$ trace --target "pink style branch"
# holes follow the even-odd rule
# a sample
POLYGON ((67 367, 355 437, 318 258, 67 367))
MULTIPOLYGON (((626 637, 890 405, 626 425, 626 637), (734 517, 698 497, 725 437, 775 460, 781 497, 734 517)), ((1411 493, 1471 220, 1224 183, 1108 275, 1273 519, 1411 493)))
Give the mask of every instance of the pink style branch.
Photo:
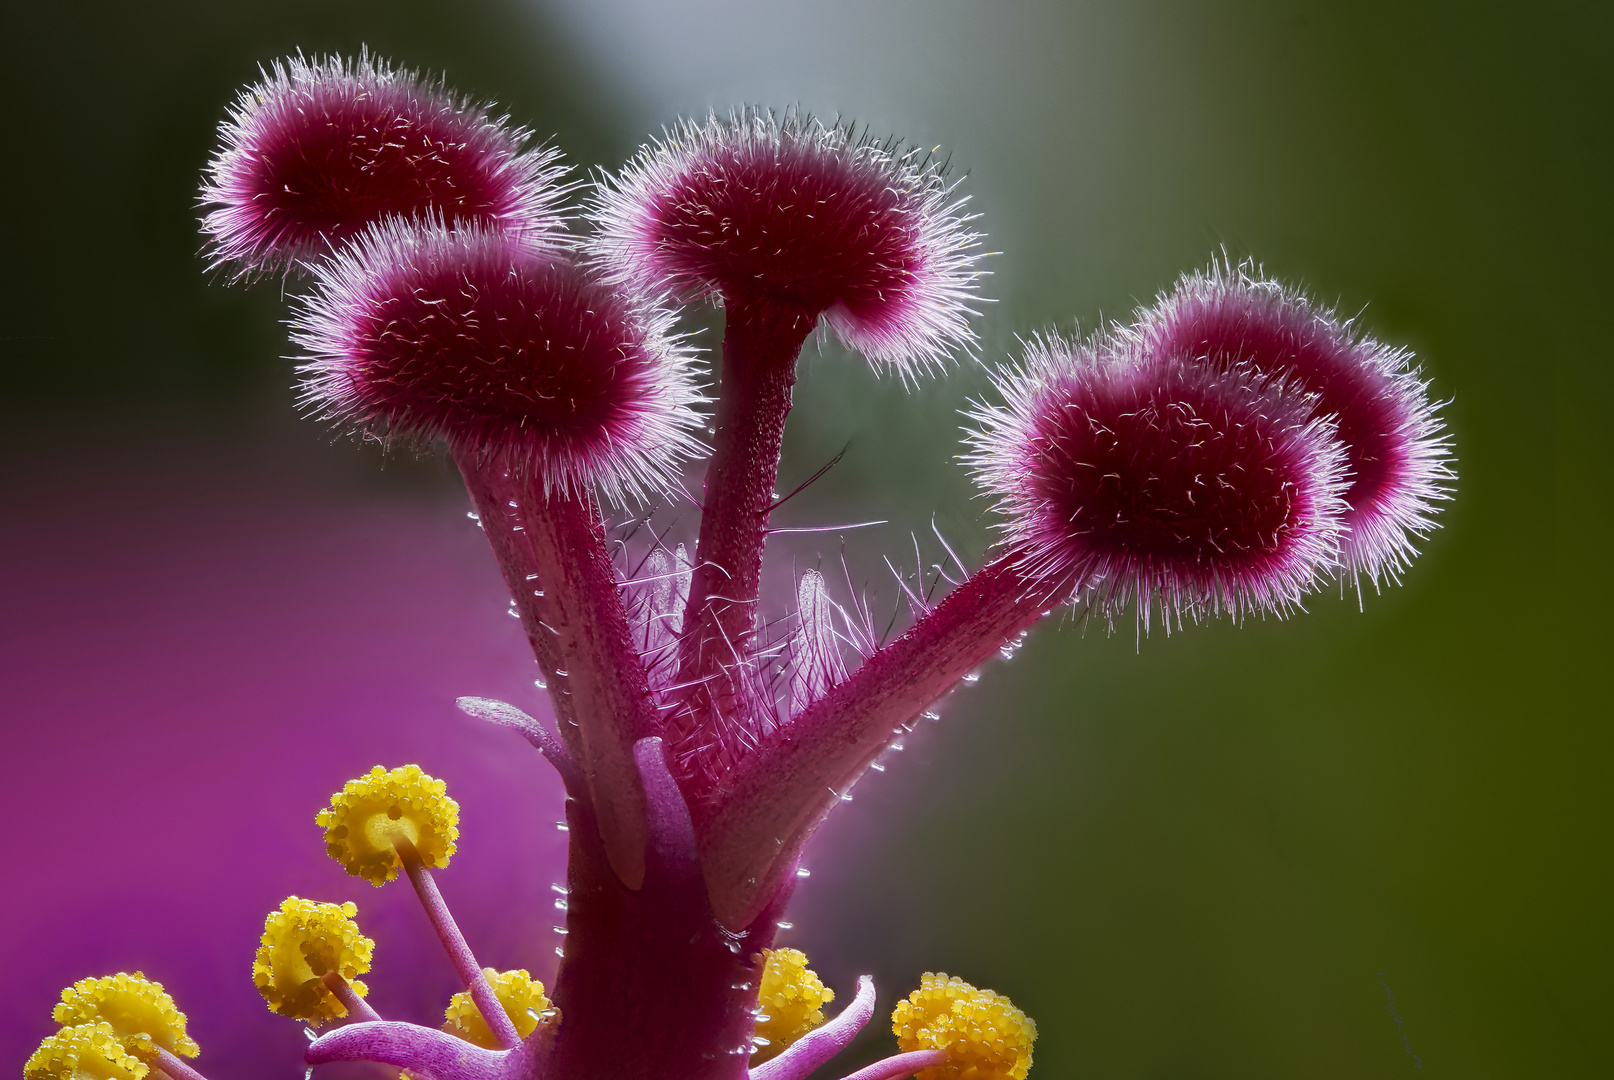
MULTIPOLYGON (((1375 590, 1406 573, 1452 475, 1449 442, 1412 358, 1247 264, 1214 261, 1129 320, 1081 338, 1031 336, 1019 362, 994 372, 997 400, 974 405, 968 460, 1001 520, 1001 545, 940 597, 910 595, 912 619, 888 639, 856 595, 837 601, 816 571, 798 578, 794 611, 766 611, 759 588, 799 350, 819 326, 913 388, 973 348, 979 238, 961 195, 932 158, 846 127, 751 109, 674 126, 572 208, 559 155, 442 87, 374 60, 297 58, 275 65, 235 105, 202 189, 213 265, 236 279, 276 273, 307 284, 291 317, 305 410, 343 429, 399 447, 446 447, 463 478, 549 692, 553 718, 473 697, 460 707, 523 736, 564 779, 569 840, 564 948, 553 988, 474 958, 435 884, 460 842, 455 801, 417 765, 375 770, 347 784, 317 816, 331 857, 375 886, 406 877, 464 983, 439 1026, 379 1017, 365 999, 373 943, 359 932, 356 906, 290 898, 268 918, 252 977, 271 1009, 315 1027, 306 1062, 381 1061, 425 1080, 798 1080, 831 1060, 873 1016, 875 988, 865 977, 841 1008, 798 950, 773 947, 804 848, 827 815, 924 710, 1052 612, 1072 604, 1112 625, 1130 609, 1140 636, 1213 617, 1286 616, 1321 586, 1375 590), (701 510, 694 552, 657 541, 632 561, 606 538, 613 515, 681 498, 701 510), (726 321, 715 388, 672 328, 678 302, 716 302, 726 321), (705 456, 704 487, 687 495, 680 478, 705 456)), ((158 983, 121 973, 70 987, 26 1077, 198 1080, 184 1017, 158 983)), ((899 1053, 848 1078, 1023 1079, 1037 1029, 1005 996, 928 972, 891 1017, 899 1053)))

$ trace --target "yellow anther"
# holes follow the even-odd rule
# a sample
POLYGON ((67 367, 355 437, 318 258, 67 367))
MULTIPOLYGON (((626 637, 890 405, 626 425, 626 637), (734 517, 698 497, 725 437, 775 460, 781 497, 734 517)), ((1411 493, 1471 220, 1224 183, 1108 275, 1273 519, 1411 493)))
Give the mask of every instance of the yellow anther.
POLYGON ((54 1007, 53 1018, 56 1023, 67 1026, 104 1022, 109 1024, 126 1049, 145 1057, 129 1041, 143 1034, 147 1041, 178 1055, 196 1057, 200 1047, 186 1035, 186 1018, 160 984, 146 979, 139 971, 133 974, 121 973, 106 977, 81 980, 62 992, 61 1003, 54 1007))
POLYGON ((66 1027, 44 1040, 24 1065, 24 1080, 143 1080, 149 1071, 148 1066, 127 1052, 118 1040, 111 1023, 95 1022, 66 1027))
POLYGON ((273 1012, 317 1024, 345 1016, 348 1010, 319 978, 333 972, 348 982, 357 996, 367 996, 367 988, 354 977, 369 970, 375 943, 361 934, 354 920, 357 906, 350 902, 340 905, 289 897, 268 917, 253 967, 254 983, 273 1012))
MULTIPOLYGON (((551 1007, 541 983, 532 979, 526 970, 499 971, 485 967, 484 972, 501 1006, 521 1037, 525 1038, 537 1028, 541 1015, 551 1007)), ((446 1011, 444 1030, 476 1045, 491 1050, 503 1049, 493 1034, 468 992, 460 992, 453 995, 446 1011)))
POLYGON ((158 1055, 159 1046, 151 1036, 143 1031, 127 1036, 118 1033, 119 1042, 123 1049, 131 1056, 150 1066, 160 1067, 158 1055))
POLYGON ((396 844, 407 839, 427 866, 443 868, 456 849, 458 804, 445 795, 445 783, 424 773, 414 764, 388 771, 377 765, 364 777, 348 781, 340 792, 332 796, 330 808, 319 811, 315 823, 325 828, 326 849, 350 874, 364 878, 378 886, 395 878, 401 863, 396 844))
POLYGON ((765 1062, 825 1021, 821 1007, 834 999, 834 994, 807 965, 807 958, 799 949, 763 949, 764 967, 760 983, 759 1014, 755 1030, 758 1044, 751 1058, 752 1065, 765 1062))
POLYGON ((902 1052, 939 1049, 948 1053, 946 1064, 917 1072, 918 1080, 1024 1080, 1032 1063, 1032 1046, 1036 1037, 1036 1024, 1007 998, 945 974, 924 973, 920 988, 897 1005, 891 1020, 902 1052))

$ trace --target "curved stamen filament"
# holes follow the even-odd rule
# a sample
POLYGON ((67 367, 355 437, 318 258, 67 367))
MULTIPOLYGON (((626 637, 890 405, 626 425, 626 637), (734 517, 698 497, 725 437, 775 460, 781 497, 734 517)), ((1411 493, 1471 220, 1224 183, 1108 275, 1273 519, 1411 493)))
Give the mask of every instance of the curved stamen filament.
POLYGON ((802 1080, 845 1048, 871 1018, 875 1003, 875 989, 871 976, 864 975, 859 978, 856 997, 842 1012, 819 1027, 808 1032, 772 1059, 750 1070, 750 1080, 802 1080))
POLYGON ((347 1010, 350 1018, 361 1021, 378 1021, 382 1019, 370 1004, 356 993, 348 982, 339 972, 329 971, 320 976, 320 980, 343 1005, 347 1010))
POLYGON ((342 1061, 371 1061, 406 1069, 415 1075, 453 1080, 510 1080, 514 1077, 533 1075, 533 1043, 525 1051, 488 1051, 442 1030, 394 1021, 346 1025, 318 1038, 306 1049, 305 1060, 310 1066, 342 1061))
POLYGON ((442 898, 430 869, 422 861, 413 844, 404 838, 396 842, 398 855, 432 925, 478 1009, 501 1046, 513 1049, 521 1040, 513 1024, 498 1001, 496 995, 442 898))
POLYGON ((153 1047, 155 1066, 174 1080, 207 1080, 202 1074, 181 1058, 159 1045, 153 1047))
POLYGON ((946 1064, 948 1054, 943 1050, 922 1050, 898 1054, 871 1064, 847 1076, 842 1080, 902 1080, 922 1070, 946 1064))

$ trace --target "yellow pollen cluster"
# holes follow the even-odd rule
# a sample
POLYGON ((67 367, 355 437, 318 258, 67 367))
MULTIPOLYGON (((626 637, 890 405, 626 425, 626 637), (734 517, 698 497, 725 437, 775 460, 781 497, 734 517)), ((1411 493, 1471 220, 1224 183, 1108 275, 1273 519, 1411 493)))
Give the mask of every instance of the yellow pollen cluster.
POLYGON ((918 1080, 1024 1080, 1032 1063, 1032 1046, 1036 1037, 1036 1024, 1007 998, 945 974, 924 973, 920 988, 896 1006, 892 1019, 900 1050, 905 1052, 937 1049, 947 1051, 947 1063, 917 1073, 918 1080))
POLYGON ((117 1039, 112 1025, 104 1021, 65 1027, 56 1034, 45 1039, 24 1065, 24 1080, 143 1080, 149 1071, 148 1066, 127 1052, 117 1039))
MULTIPOLYGON (((540 1016, 551 1006, 541 983, 532 979, 526 970, 499 971, 485 967, 484 972, 501 1006, 523 1040, 538 1027, 540 1016)), ((446 1011, 444 1030, 485 1049, 496 1050, 502 1049, 468 992, 460 992, 453 995, 446 1011)))
POLYGON ((330 808, 319 811, 315 822, 324 828, 327 851, 351 874, 368 880, 378 886, 395 878, 401 863, 395 846, 405 839, 415 847, 425 865, 442 868, 456 849, 458 804, 445 795, 445 783, 422 772, 418 765, 408 765, 388 771, 378 764, 364 777, 348 781, 340 792, 332 796, 330 808))
POLYGON ((753 1066, 769 1060, 825 1021, 821 1007, 834 999, 834 994, 807 965, 807 958, 799 949, 763 949, 764 967, 760 984, 759 1015, 754 1034, 767 1042, 756 1047, 751 1059, 753 1066))
POLYGON ((59 1025, 70 1026, 103 1022, 110 1025, 118 1039, 125 1043, 145 1037, 142 1041, 160 1046, 173 1054, 196 1057, 200 1047, 186 1035, 186 1018, 160 984, 148 980, 138 971, 132 975, 122 972, 107 977, 81 980, 62 992, 61 1001, 54 1009, 53 1018, 59 1025))
POLYGON ((292 896, 268 916, 253 967, 254 983, 272 1011, 317 1025, 347 1015, 347 1009, 320 980, 320 976, 332 971, 349 983, 357 996, 367 996, 367 988, 354 977, 369 970, 375 943, 361 934, 354 920, 357 906, 350 902, 340 905, 305 900, 292 896))

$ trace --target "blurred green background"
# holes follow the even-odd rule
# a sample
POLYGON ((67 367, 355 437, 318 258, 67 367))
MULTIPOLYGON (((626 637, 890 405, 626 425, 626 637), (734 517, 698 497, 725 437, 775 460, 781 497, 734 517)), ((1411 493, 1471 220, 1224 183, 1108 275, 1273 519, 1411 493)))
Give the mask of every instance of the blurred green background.
MULTIPOLYGON (((1600 7, 1365 4, 660 3, 649 0, 322 2, 27 5, 6 15, 0 343, 9 518, 26 518, 63 453, 210 457, 222 443, 284 455, 285 465, 440 501, 451 482, 440 466, 388 463, 293 418, 279 290, 210 285, 197 255, 195 189, 225 104, 262 62, 291 51, 372 50, 499 104, 586 169, 611 168, 676 116, 752 101, 844 116, 951 153, 992 249, 980 356, 994 364, 1015 350, 1015 334, 1120 316, 1217 252, 1251 256, 1418 353, 1456 439, 1458 493, 1404 587, 1364 601, 1323 594, 1290 623, 1216 624, 1169 636, 1044 627, 1017 658, 958 695, 888 772, 867 780, 811 849, 792 936, 836 987, 872 970, 886 1004, 927 969, 949 971, 1012 995, 1042 1026, 1034 1077, 1593 1077, 1610 1073, 1610 751, 1606 694, 1610 505, 1610 23, 1600 7)), ((931 518, 973 558, 990 542, 989 520, 958 463, 958 407, 987 388, 976 363, 909 395, 830 345, 807 353, 782 474, 792 485, 851 440, 845 463, 788 508, 785 525, 890 518, 846 543, 900 554, 931 518)), ((881 1027, 855 1048, 866 1059, 890 1041, 881 1027)))

